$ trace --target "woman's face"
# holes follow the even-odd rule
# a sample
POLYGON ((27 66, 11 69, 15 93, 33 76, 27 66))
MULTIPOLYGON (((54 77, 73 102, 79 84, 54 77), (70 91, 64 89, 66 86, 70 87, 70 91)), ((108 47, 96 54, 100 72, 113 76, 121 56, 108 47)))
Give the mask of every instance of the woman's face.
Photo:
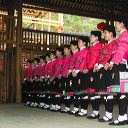
POLYGON ((79 40, 78 43, 78 47, 81 48, 84 46, 85 46, 85 42, 84 42, 81 40, 79 40))
POLYGON ((122 23, 118 22, 116 22, 115 25, 116 30, 119 32, 120 32, 122 27, 122 23))
POLYGON ((106 41, 110 41, 112 36, 112 33, 106 30, 104 30, 103 35, 104 33, 104 38, 106 41))

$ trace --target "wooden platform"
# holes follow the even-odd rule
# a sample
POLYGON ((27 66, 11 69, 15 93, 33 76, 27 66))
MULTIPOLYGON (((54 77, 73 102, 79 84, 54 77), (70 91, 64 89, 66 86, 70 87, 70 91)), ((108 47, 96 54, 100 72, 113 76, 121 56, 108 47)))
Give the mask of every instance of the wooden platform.
MULTIPOLYGON (((0 128, 108 128, 113 126, 110 126, 106 123, 100 123, 96 120, 89 120, 85 118, 87 117, 75 117, 71 115, 61 113, 57 112, 51 112, 47 110, 43 110, 39 109, 31 108, 26 107, 21 104, 10 104, 6 105, 0 105, 0 128)), ((114 118, 117 116, 118 112, 118 108, 119 107, 115 106, 114 111, 114 118)), ((101 111, 103 114, 104 110, 103 106, 101 106, 101 107, 101 111)), ((118 127, 121 128, 127 128, 128 126, 121 126, 123 127, 118 127)), ((91 108, 90 107, 89 111, 91 112, 91 108)))

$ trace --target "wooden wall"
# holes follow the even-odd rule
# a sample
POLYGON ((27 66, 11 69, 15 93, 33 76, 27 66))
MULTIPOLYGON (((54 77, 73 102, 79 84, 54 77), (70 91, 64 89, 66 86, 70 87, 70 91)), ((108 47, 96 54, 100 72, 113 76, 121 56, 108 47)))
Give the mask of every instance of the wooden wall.
POLYGON ((23 73, 23 69, 25 62, 28 58, 31 59, 35 57, 36 56, 43 55, 48 50, 54 49, 58 46, 66 44, 69 44, 70 41, 78 38, 78 35, 65 34, 59 33, 50 32, 34 30, 22 28, 22 9, 23 8, 19 7, 19 12, 17 17, 13 17, 13 11, 15 10, 10 10, 8 16, 2 15, 0 15, 0 103, 20 103, 22 98, 21 94, 21 90, 23 73))

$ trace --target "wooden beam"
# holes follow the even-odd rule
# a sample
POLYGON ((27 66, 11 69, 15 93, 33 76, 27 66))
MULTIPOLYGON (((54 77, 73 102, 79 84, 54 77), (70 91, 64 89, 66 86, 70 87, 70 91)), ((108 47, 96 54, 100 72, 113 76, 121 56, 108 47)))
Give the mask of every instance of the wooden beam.
POLYGON ((22 93, 21 86, 21 72, 20 74, 21 68, 21 63, 20 58, 21 52, 20 43, 22 43, 22 0, 18 0, 18 10, 17 23, 17 27, 16 42, 16 103, 20 103, 21 101, 21 91, 22 93))

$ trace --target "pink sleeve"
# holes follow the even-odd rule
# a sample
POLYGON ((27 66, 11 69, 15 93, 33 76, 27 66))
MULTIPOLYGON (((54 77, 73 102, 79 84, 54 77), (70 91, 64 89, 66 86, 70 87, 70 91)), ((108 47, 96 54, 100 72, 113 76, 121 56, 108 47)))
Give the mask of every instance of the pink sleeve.
POLYGON ((113 56, 111 61, 115 63, 116 64, 118 64, 122 61, 123 57, 127 51, 128 47, 128 44, 124 39, 121 43, 121 44, 118 48, 116 52, 113 56))
POLYGON ((47 75, 47 66, 49 65, 46 64, 44 72, 44 77, 48 76, 47 75))
POLYGON ((93 68, 97 61, 99 54, 99 53, 101 49, 101 47, 100 47, 96 49, 95 49, 94 53, 91 59, 90 58, 90 62, 88 64, 88 70, 91 70, 93 68))
POLYGON ((72 67, 73 64, 73 60, 72 62, 73 59, 73 56, 71 56, 68 64, 68 70, 73 69, 73 65, 72 67))
POLYGON ((62 69, 63 60, 61 60, 57 63, 56 67, 56 71, 54 73, 54 77, 58 77, 62 69))
POLYGON ((81 70, 83 70, 86 63, 87 49, 83 54, 82 59, 82 63, 81 61, 80 65, 77 70, 83 71, 81 70))

